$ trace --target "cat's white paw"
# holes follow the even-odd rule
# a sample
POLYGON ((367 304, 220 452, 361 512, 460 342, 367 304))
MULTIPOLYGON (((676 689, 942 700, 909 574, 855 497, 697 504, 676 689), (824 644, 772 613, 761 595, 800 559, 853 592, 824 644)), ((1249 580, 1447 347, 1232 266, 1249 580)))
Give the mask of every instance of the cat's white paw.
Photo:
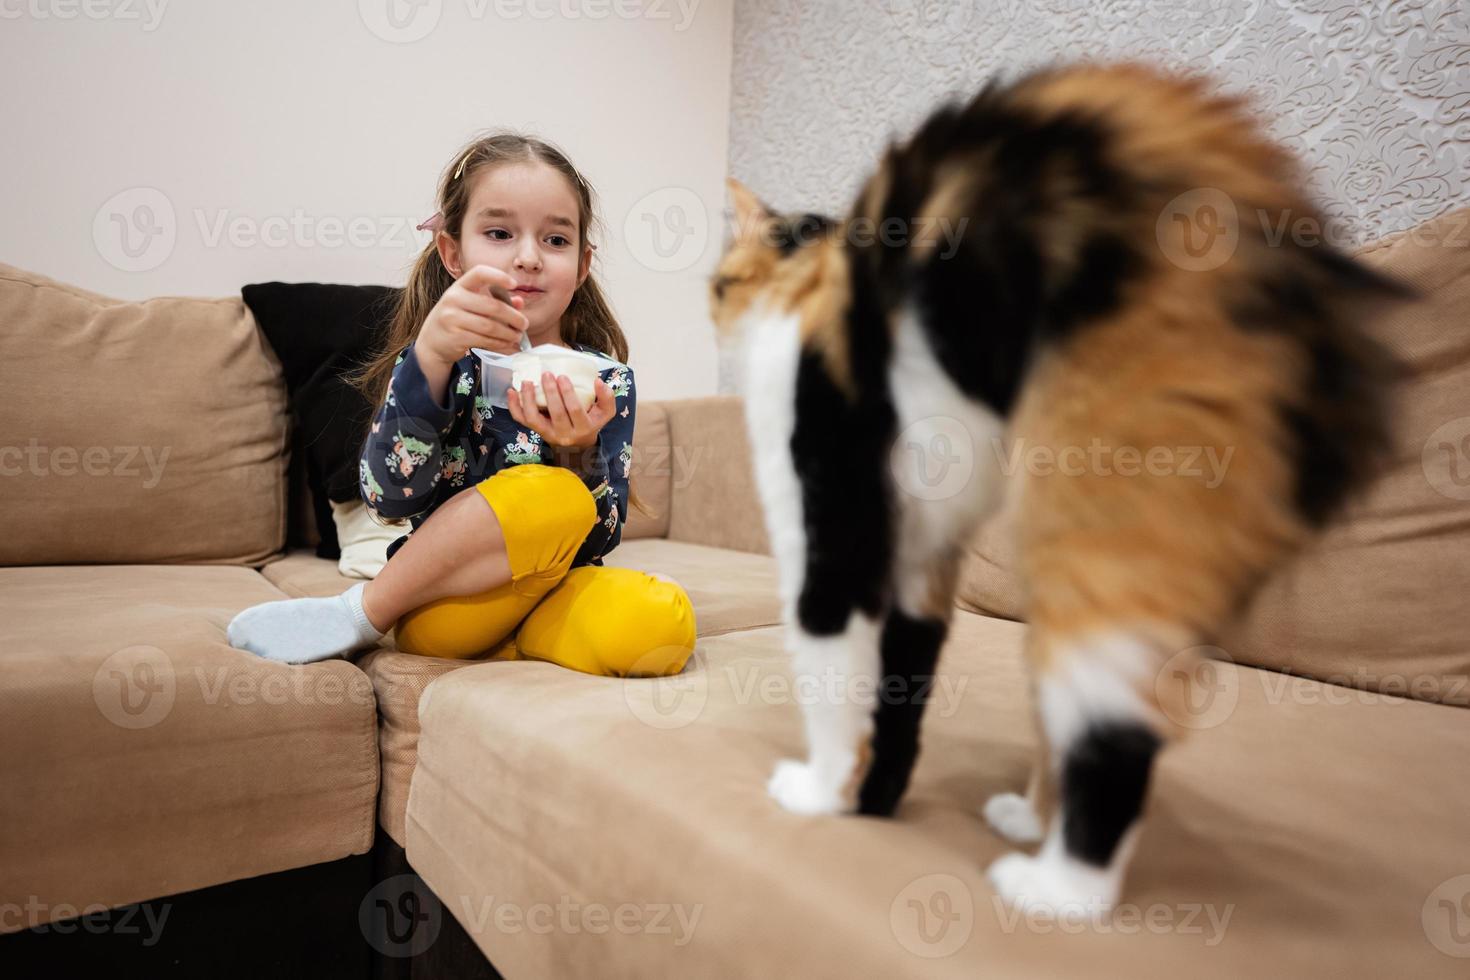
POLYGON ((806 762, 788 759, 778 763, 768 783, 768 793, 785 809, 794 813, 812 815, 842 813, 846 808, 839 785, 833 785, 831 778, 825 778, 806 762))
POLYGON ((1042 839, 1043 831, 1040 820, 1031 803, 1026 797, 1015 793, 1001 793, 991 797, 983 806, 983 814, 990 827, 1009 842, 1020 844, 1036 843, 1042 839))
POLYGON ((1060 862, 1013 852, 1002 856, 990 865, 986 875, 999 896, 1012 907, 1027 912, 1075 920, 1088 920, 1106 916, 1117 900, 1117 886, 1107 871, 1080 868, 1070 861, 1060 862))

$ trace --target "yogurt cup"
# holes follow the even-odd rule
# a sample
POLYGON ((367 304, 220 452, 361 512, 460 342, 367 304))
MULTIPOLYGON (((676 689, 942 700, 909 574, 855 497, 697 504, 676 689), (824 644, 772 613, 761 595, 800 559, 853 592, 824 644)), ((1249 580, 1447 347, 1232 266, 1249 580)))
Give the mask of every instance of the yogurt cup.
POLYGON ((547 408, 546 394, 541 384, 543 371, 549 371, 555 376, 566 375, 572 381, 575 393, 585 411, 596 402, 595 382, 599 375, 599 367, 591 358, 581 352, 553 347, 552 351, 538 353, 539 348, 521 352, 510 357, 512 376, 510 385, 519 392, 523 383, 529 380, 534 386, 536 405, 543 410, 547 408))
POLYGON ((572 380, 575 392, 584 409, 589 409, 596 401, 595 380, 603 370, 623 366, 611 358, 551 344, 542 344, 511 355, 503 355, 476 348, 472 350, 480 360, 481 396, 488 405, 507 408, 506 387, 514 387, 519 391, 523 380, 533 383, 538 408, 546 409, 545 393, 541 388, 541 371, 546 370, 556 375, 566 375, 572 380))

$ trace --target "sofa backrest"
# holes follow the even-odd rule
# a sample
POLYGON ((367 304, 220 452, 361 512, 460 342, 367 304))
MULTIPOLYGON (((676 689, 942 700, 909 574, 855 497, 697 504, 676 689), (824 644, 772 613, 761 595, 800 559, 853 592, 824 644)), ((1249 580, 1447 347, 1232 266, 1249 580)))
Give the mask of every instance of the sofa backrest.
POLYGON ((0 495, 17 528, 0 539, 0 565, 86 563, 178 563, 257 564, 283 546, 286 514, 287 402, 280 367, 240 299, 158 298, 136 303, 112 299, 0 264, 0 495))
POLYGON ((664 402, 668 417, 669 447, 663 464, 670 478, 670 510, 667 536, 675 540, 762 554, 771 553, 762 504, 758 498, 742 400, 739 396, 721 395, 664 402))
POLYGON ((651 517, 630 506, 622 540, 665 537, 668 533, 670 519, 672 472, 668 464, 670 435, 667 401, 638 401, 630 473, 631 482, 641 501, 653 511, 651 517))

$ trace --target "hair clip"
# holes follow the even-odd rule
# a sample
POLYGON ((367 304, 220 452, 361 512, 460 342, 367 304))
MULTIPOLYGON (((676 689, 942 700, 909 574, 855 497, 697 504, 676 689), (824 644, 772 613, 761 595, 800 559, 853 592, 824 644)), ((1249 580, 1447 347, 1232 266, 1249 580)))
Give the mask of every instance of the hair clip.
POLYGON ((442 229, 444 220, 442 211, 436 211, 433 215, 416 226, 416 230, 428 230, 436 233, 442 229))
POLYGON ((462 173, 469 157, 473 152, 474 147, 471 147, 463 156, 456 170, 453 175, 452 180, 458 179, 462 173))

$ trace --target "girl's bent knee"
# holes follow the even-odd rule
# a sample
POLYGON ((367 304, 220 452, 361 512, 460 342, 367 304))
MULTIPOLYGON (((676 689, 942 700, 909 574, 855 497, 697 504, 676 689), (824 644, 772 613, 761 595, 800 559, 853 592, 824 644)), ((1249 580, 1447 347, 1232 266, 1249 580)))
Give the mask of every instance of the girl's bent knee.
POLYGON ((586 566, 574 569, 523 621, 516 642, 521 655, 557 663, 588 673, 619 677, 664 676, 680 673, 694 649, 697 633, 694 609, 687 593, 677 584, 634 569, 600 566, 586 566))

